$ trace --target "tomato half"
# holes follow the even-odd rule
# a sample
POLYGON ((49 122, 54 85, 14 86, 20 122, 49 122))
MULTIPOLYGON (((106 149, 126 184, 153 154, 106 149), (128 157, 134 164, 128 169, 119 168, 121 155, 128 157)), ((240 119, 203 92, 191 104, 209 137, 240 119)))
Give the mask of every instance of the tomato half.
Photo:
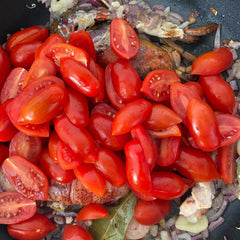
POLYGON ((90 220, 98 219, 103 218, 105 218, 109 216, 109 214, 107 210, 104 206, 97 204, 95 204, 93 203, 83 207, 79 212, 75 220, 75 222, 90 220))
POLYGON ((207 52, 201 55, 193 62, 192 67, 191 74, 204 75, 211 75, 218 74, 224 71, 225 70, 232 64, 233 58, 232 54, 230 50, 224 47, 221 47, 217 49, 216 50, 207 52))
POLYGON ((180 125, 174 125, 172 126, 171 126, 167 128, 156 131, 154 130, 147 130, 150 135, 155 137, 158 138, 165 138, 175 136, 181 136, 181 130, 179 126, 180 125))
POLYGON ((173 82, 180 82, 180 81, 179 77, 175 71, 167 69, 158 69, 152 71, 148 73, 143 82, 141 90, 147 97, 156 102, 161 102, 169 99, 170 95, 170 84, 173 82))
POLYGON ((4 192, 0 193, 0 203, 1 201, 0 208, 0 224, 13 224, 24 221, 25 220, 30 218, 35 214, 37 209, 37 205, 36 202, 30 199, 25 197, 21 194, 17 192, 4 192))
POLYGON ((57 162, 57 149, 58 145, 60 142, 61 141, 58 135, 54 129, 50 134, 50 136, 48 140, 48 146, 49 154, 53 161, 57 162))
POLYGON ((94 239, 91 235, 86 229, 79 225, 65 225, 65 227, 63 235, 63 240, 94 240, 94 239))
POLYGON ((57 228, 46 216, 37 213, 32 217, 31 218, 19 223, 8 225, 7 229, 9 234, 13 237, 17 239, 26 240, 30 239, 33 240, 37 240, 41 239, 45 237, 51 232, 57 228))
POLYGON ((1 88, 3 84, 9 73, 11 69, 11 65, 10 60, 7 54, 4 50, 0 44, 0 73, 1 71, 0 78, 0 86, 1 88))
POLYGON ((111 105, 106 103, 102 103, 104 102, 100 103, 99 103, 94 106, 90 113, 91 115, 91 116, 97 113, 99 113, 103 115, 110 116, 108 117, 114 118, 118 110, 111 105))
POLYGON ((140 44, 139 41, 138 37, 135 31, 129 22, 121 18, 115 18, 111 21, 110 30, 110 41, 111 47, 116 54, 120 57, 125 59, 129 59, 135 56, 138 52, 140 44))
POLYGON ((36 200, 48 200, 48 192, 49 184, 47 178, 40 168, 25 158, 19 155, 15 155, 8 158, 4 161, 2 165, 2 169, 4 174, 8 180, 15 188, 19 192, 24 196, 36 200))
POLYGON ((201 99, 203 98, 204 94, 203 88, 199 82, 192 81, 188 81, 188 82, 183 83, 188 86, 192 91, 198 94, 201 99))

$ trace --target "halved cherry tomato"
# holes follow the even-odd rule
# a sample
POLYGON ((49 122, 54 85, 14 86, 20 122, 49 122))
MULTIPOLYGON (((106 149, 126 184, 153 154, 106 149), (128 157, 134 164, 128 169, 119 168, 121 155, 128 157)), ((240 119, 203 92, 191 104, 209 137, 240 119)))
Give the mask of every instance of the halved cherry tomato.
POLYGON ((2 143, 0 143, 0 166, 1 166, 3 162, 9 155, 9 150, 8 146, 2 143))
POLYGON ((238 156, 236 149, 236 145, 235 143, 233 144, 229 144, 229 145, 218 148, 217 153, 217 164, 220 175, 222 180, 225 182, 230 184, 233 183, 237 176, 235 175, 237 174, 236 167, 236 160, 238 156))
POLYGON ((55 43, 49 46, 47 56, 53 59, 56 65, 59 66, 60 66, 60 60, 62 60, 66 58, 70 58, 73 59, 81 64, 82 66, 89 67, 89 56, 86 51, 82 50, 84 49, 79 48, 67 43, 55 43))
POLYGON ((124 107, 120 109, 116 115, 113 120, 112 127, 112 133, 113 135, 117 135, 129 132, 130 131, 135 127, 143 122, 148 115, 150 114, 152 107, 151 103, 148 101, 144 99, 138 99, 131 102, 127 103, 124 107))
POLYGON ((125 184, 126 184, 126 180, 125 165, 120 157, 112 151, 105 148, 98 148, 97 155, 97 159, 95 163, 96 168, 103 174, 107 181, 111 183, 114 186, 119 187, 125 184))
POLYGON ((156 102, 161 102, 169 99, 170 93, 170 84, 173 82, 180 82, 180 80, 176 72, 172 70, 166 69, 158 69, 152 71, 148 73, 143 82, 141 90, 147 97, 156 102))
POLYGON ((90 35, 87 31, 82 30, 79 30, 72 32, 69 37, 69 44, 73 45, 74 46, 78 47, 86 51, 91 58, 95 61, 96 61, 96 54, 94 44, 90 35))
POLYGON ((2 165, 2 169, 4 174, 8 180, 15 188, 19 192, 24 196, 34 200, 48 200, 48 192, 49 184, 46 176, 41 169, 31 162, 24 157, 19 155, 15 155, 8 158, 4 161, 2 165))
POLYGON ((126 143, 130 140, 130 136, 128 133, 114 136, 112 134, 112 127, 113 119, 109 116, 104 115, 99 113, 94 113, 90 118, 88 128, 95 141, 101 146, 105 147, 112 150, 117 151, 123 150, 126 143))
POLYGON ((220 176, 218 172, 215 164, 211 157, 209 155, 202 151, 191 147, 187 147, 181 146, 180 149, 179 157, 176 162, 175 161, 174 167, 179 173, 188 178, 198 182, 205 182, 214 180, 219 179, 220 176))
POLYGON ((133 57, 138 53, 139 47, 139 40, 137 35, 130 23, 125 20, 121 18, 116 18, 111 21, 110 30, 110 41, 111 47, 116 54, 120 57, 125 59, 129 59, 133 57))
POLYGON ((139 141, 143 149, 146 161, 149 167, 150 171, 155 167, 157 159, 157 152, 156 148, 152 139, 149 135, 148 133, 142 125, 139 125, 137 126, 131 130, 131 134, 133 139, 139 141))
POLYGON ((40 163, 39 165, 46 175, 52 179, 53 179, 58 182, 63 183, 69 183, 73 181, 76 177, 74 174, 75 173, 71 170, 66 170, 62 169, 58 163, 56 162, 50 157, 48 149, 44 149, 41 156, 40 163))
POLYGON ((25 220, 30 218, 35 214, 37 210, 37 206, 36 202, 30 199, 25 197, 21 194, 17 192, 4 192, 0 193, 0 202, 1 200, 0 209, 0 224, 13 224, 24 221, 25 220))
POLYGON ((19 131, 19 132, 15 134, 13 138, 11 140, 9 146, 9 156, 18 155, 20 155, 24 157, 30 161, 37 165, 40 159, 41 154, 42 150, 42 142, 40 137, 35 137, 29 136, 19 131))
POLYGON ((181 130, 179 126, 178 125, 175 125, 171 126, 167 128, 160 130, 156 131, 152 130, 147 130, 150 135, 155 137, 158 138, 163 138, 175 136, 181 136, 181 130))
POLYGON ((84 95, 77 91, 71 88, 67 88, 68 95, 68 99, 69 99, 64 106, 64 111, 66 115, 69 119, 74 125, 86 127, 88 125, 89 119, 89 111, 87 98, 84 95))
POLYGON ((49 139, 48 140, 48 146, 49 154, 53 161, 57 162, 57 149, 58 145, 60 142, 61 141, 58 135, 55 130, 53 130, 50 135, 49 139))
POLYGON ((169 127, 182 122, 182 120, 173 110, 166 106, 162 104, 157 103, 153 103, 155 104, 152 104, 152 109, 151 113, 147 116, 143 123, 144 127, 151 130, 161 130, 169 127))
POLYGON ((106 103, 102 103, 104 102, 100 103, 99 103, 95 105, 91 111, 91 116, 97 113, 99 113, 103 115, 110 116, 108 117, 114 118, 118 110, 112 106, 106 103))
POLYGON ((100 83, 96 78, 86 67, 82 66, 82 64, 77 61, 73 59, 67 58, 63 59, 61 59, 60 64, 60 70, 63 78, 71 87, 85 95, 89 97, 96 97, 99 93, 101 88, 100 83))
POLYGON ((22 67, 28 69, 30 68, 35 58, 35 53, 37 50, 42 44, 42 42, 40 41, 35 41, 31 42, 23 43, 17 45, 14 47, 12 49, 10 53, 10 59, 13 66, 18 67, 22 67))
POLYGON ((226 82, 222 76, 222 75, 218 74, 218 75, 205 76, 201 76, 199 77, 199 81, 203 88, 206 99, 208 103, 214 110, 231 114, 233 112, 233 108, 235 104, 235 95, 233 90, 230 85, 226 82))
POLYGON ((171 208, 171 204, 170 200, 164 200, 158 199, 150 201, 141 200, 140 198, 137 203, 134 209, 134 214, 133 216, 140 224, 145 225, 153 225, 158 223, 170 212, 171 208))
POLYGON ((107 210, 104 206, 97 204, 96 204, 93 203, 86 206, 85 206, 81 209, 80 210, 75 220, 75 222, 90 220, 98 219, 103 218, 105 218, 109 216, 109 214, 107 210))
POLYGON ((21 90, 22 88, 22 84, 28 72, 27 70, 23 68, 17 67, 18 68, 13 68, 6 79, 1 90, 1 103, 2 103, 8 99, 10 98, 14 98, 21 90))
POLYGON ((11 65, 10 60, 7 54, 4 50, 0 44, 0 73, 1 71, 0 78, 0 88, 1 88, 11 69, 11 65))
POLYGON ((21 43, 23 43, 35 41, 43 41, 48 37, 49 33, 49 32, 48 28, 41 28, 37 26, 32 26, 19 31, 11 35, 8 39, 6 43, 6 51, 9 52, 11 51, 13 47, 21 43))
POLYGON ((172 137, 161 138, 157 138, 155 141, 157 152, 157 164, 160 166, 168 166, 174 163, 177 159, 179 154, 179 150, 181 141, 181 136, 170 136, 172 137))
POLYGON ((199 56, 193 63, 192 67, 191 74, 204 75, 211 75, 218 74, 224 71, 225 70, 232 64, 233 58, 232 54, 230 50, 224 47, 221 47, 217 49, 216 50, 207 52, 199 56))
POLYGON ((229 114, 219 113, 215 115, 217 120, 219 130, 221 135, 221 146, 225 146, 233 143, 237 141, 240 137, 240 120, 239 118, 229 114))
POLYGON ((190 99, 187 107, 186 120, 186 124, 189 130, 190 135, 192 136, 195 143, 198 147, 204 151, 212 151, 217 149, 220 145, 221 141, 221 137, 218 126, 217 120, 214 112, 209 105, 201 100, 196 98, 191 98, 193 99, 190 99))
POLYGON ((94 240, 94 239, 91 235, 86 229, 79 225, 65 225, 65 229, 63 235, 63 240, 94 240))
POLYGON ((198 94, 201 99, 202 99, 204 95, 204 91, 203 88, 199 82, 193 81, 188 81, 184 83, 186 85, 194 92, 198 94))
POLYGON ((83 161, 82 158, 78 157, 76 157, 70 148, 62 141, 59 142, 57 149, 57 161, 61 167, 62 168, 65 170, 68 170, 73 169, 79 166, 82 162, 83 161))
POLYGON ((132 188, 136 191, 147 195, 152 189, 152 185, 149 166, 148 165, 145 158, 143 149, 141 145, 138 141, 134 140, 132 140, 126 144, 124 150, 126 158, 126 172, 128 181, 132 188))
POLYGON ((13 237, 17 239, 26 240, 30 239, 33 240, 37 240, 41 239, 45 237, 51 232, 57 228, 45 215, 39 214, 38 213, 31 217, 31 218, 19 223, 13 224, 8 225, 7 229, 9 234, 13 237))
POLYGON ((18 121, 19 123, 40 124, 45 123, 51 120, 52 119, 62 110, 65 103, 68 98, 67 90, 63 87, 57 84, 50 84, 52 85, 46 87, 39 91, 34 95, 26 102, 24 104, 21 110, 20 117, 19 115, 18 121))
POLYGON ((77 178, 82 184, 84 186, 90 191, 97 195, 101 197, 103 196, 106 188, 106 181, 102 174, 96 168, 93 164, 89 163, 82 163, 80 166, 74 169, 74 172, 77 178))
POLYGON ((47 57, 47 55, 49 47, 55 43, 64 43, 66 42, 65 39, 60 36, 61 35, 55 34, 51 34, 37 50, 35 54, 35 59, 43 57, 47 57))
POLYGON ((123 59, 118 59, 118 60, 112 63, 111 65, 112 71, 111 69, 111 74, 112 82, 114 89, 119 96, 125 101, 130 101, 135 100, 141 97, 141 93, 140 91, 142 84, 140 77, 132 64, 129 60, 123 59), (131 79, 131 81, 128 80, 131 79))

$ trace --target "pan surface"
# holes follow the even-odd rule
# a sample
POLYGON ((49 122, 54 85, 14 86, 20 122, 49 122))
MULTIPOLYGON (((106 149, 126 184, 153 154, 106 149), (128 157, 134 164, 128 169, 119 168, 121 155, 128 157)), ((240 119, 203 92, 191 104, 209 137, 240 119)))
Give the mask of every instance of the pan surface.
MULTIPOLYGON (((192 13, 196 9, 199 13, 198 22, 194 26, 202 26, 213 22, 221 24, 221 35, 222 39, 227 39, 240 40, 239 0, 192 0, 193 1, 185 0, 151 0, 150 4, 161 4, 165 6, 170 6, 172 11, 179 12, 186 20, 189 13, 192 13), (214 15, 212 11, 208 8, 212 7, 217 11, 217 15, 214 15)), ((49 13, 47 9, 45 9, 44 5, 39 3, 35 0, 0 0, 0 43, 5 43, 7 34, 16 32, 22 28, 34 25, 45 25, 48 21, 49 17, 49 13)), ((223 216, 225 220, 222 225, 210 234, 208 240, 223 240, 225 235, 228 240, 240 240, 240 230, 236 229, 240 226, 240 201, 234 200, 227 208, 223 216)), ((212 49, 214 36, 215 35, 205 37, 201 40, 200 44, 192 45, 191 48, 188 46, 192 53, 198 55, 201 53, 212 49)), ((6 226, 0 225, 0 240, 8 240, 13 239, 7 233, 6 226)))

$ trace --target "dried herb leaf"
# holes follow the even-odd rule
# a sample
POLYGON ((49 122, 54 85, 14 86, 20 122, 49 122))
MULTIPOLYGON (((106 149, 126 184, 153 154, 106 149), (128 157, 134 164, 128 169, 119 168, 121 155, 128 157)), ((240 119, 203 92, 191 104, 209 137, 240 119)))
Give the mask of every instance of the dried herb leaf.
POLYGON ((134 212, 134 208, 136 204, 137 200, 136 196, 132 193, 131 192, 128 196, 120 200, 119 204, 117 206, 113 206, 107 207, 109 213, 109 217, 108 218, 98 219, 99 220, 94 220, 93 223, 89 229, 90 233, 91 233, 95 240, 115 240, 124 239, 125 233, 128 225, 132 217, 134 212))

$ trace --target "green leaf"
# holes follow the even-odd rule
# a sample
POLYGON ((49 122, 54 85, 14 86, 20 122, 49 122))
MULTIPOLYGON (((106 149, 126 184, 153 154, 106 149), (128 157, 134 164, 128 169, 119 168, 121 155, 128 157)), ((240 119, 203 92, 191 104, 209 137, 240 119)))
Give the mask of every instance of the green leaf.
POLYGON ((93 221, 93 223, 89 229, 90 234, 91 233, 95 240, 117 240, 124 239, 125 233, 128 225, 133 216, 134 210, 137 200, 136 196, 132 193, 131 192, 128 196, 120 200, 119 205, 115 206, 106 207, 109 213, 109 217, 108 218, 98 219, 93 221))

